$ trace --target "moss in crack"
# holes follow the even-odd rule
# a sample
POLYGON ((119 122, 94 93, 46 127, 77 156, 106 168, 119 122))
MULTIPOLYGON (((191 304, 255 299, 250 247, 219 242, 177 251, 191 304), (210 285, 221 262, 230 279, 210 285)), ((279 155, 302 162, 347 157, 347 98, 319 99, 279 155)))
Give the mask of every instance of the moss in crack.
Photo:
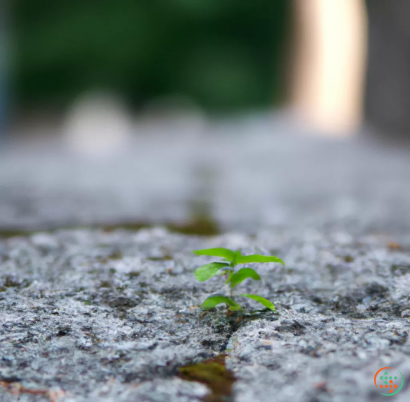
POLYGON ((164 255, 160 257, 148 257, 147 260, 152 261, 166 261, 171 260, 173 259, 171 255, 167 254, 164 255))
POLYGON ((350 263, 354 262, 354 258, 351 256, 349 255, 344 256, 343 258, 346 263, 350 263))
POLYGON ((183 380, 200 382, 205 385, 210 389, 211 393, 204 398, 204 402, 225 402, 232 401, 232 389, 233 385, 236 380, 232 372, 226 368, 225 359, 225 355, 219 355, 219 356, 194 364, 187 365, 179 368, 179 375, 183 380))
POLYGON ((141 273, 138 271, 130 271, 130 272, 125 275, 127 275, 129 279, 138 278, 136 277, 140 276, 141 273))
POLYGON ((35 233, 35 232, 23 230, 15 229, 0 229, 0 239, 8 239, 14 237, 25 237, 35 233))
POLYGON ((110 254, 106 257, 110 260, 119 260, 123 258, 123 253, 119 250, 115 250, 110 254))
POLYGON ((29 286, 33 282, 30 280, 25 278, 21 279, 16 276, 10 275, 6 275, 2 278, 0 278, 0 285, 5 288, 25 288, 29 286))
MULTIPOLYGON (((59 229, 72 230, 88 228, 89 229, 100 229, 108 233, 118 230, 138 231, 142 229, 151 228, 161 226, 167 228, 170 232, 188 235, 205 236, 211 236, 221 234, 221 231, 218 223, 208 216, 195 217, 189 220, 178 223, 176 222, 158 222, 158 223, 146 221, 125 222, 121 222, 114 224, 102 225, 76 226, 62 226, 61 228, 39 227, 38 230, 20 230, 11 228, 9 229, 0 229, 0 239, 8 239, 14 237, 26 237, 41 232, 52 233, 59 229)), ((106 261, 119 259, 122 258, 120 253, 115 252, 105 258, 106 261)))
POLYGON ((109 281, 103 280, 105 281, 101 281, 100 284, 100 288, 111 288, 112 285, 113 284, 109 281))
POLYGON ((212 236, 217 235, 221 233, 219 226, 216 222, 206 217, 204 218, 197 218, 181 224, 170 224, 166 227, 172 232, 188 235, 207 236, 212 236))
POLYGON ((189 235, 206 236, 213 236, 221 233, 220 227, 214 220, 207 216, 194 216, 193 218, 187 221, 179 223, 173 222, 166 222, 157 224, 149 222, 126 222, 117 224, 101 226, 105 232, 111 232, 120 229, 135 231, 147 228, 150 228, 158 226, 162 226, 166 228, 171 232, 189 235))
POLYGON ((115 250, 117 251, 114 251, 108 255, 104 256, 101 256, 97 257, 97 260, 102 263, 104 264, 108 264, 112 261, 119 260, 123 258, 123 253, 119 250, 115 250))

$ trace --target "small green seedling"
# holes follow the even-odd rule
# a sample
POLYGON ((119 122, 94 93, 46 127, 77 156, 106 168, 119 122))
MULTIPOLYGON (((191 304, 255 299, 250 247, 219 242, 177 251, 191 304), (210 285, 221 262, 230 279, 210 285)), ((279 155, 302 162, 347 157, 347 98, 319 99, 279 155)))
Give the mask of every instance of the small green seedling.
MULTIPOLYGON (((247 267, 234 271, 237 265, 249 263, 260 263, 275 262, 284 265, 284 263, 281 259, 274 256, 267 256, 256 254, 243 256, 240 251, 234 251, 224 248, 210 248, 212 249, 197 250, 193 252, 197 255, 205 255, 223 258, 224 262, 214 262, 201 266, 195 270, 195 275, 196 279, 202 282, 207 280, 217 275, 221 276, 225 275, 226 279, 225 283, 230 285, 230 296, 232 297, 234 288, 243 281, 248 278, 255 280, 261 280, 260 276, 254 269, 247 267)), ((219 304, 224 303, 228 306, 230 311, 242 310, 243 308, 232 299, 223 295, 212 295, 205 300, 200 307, 204 310, 210 310, 219 304)), ((241 294, 238 296, 250 298, 260 303, 267 308, 275 312, 275 307, 272 302, 260 296, 251 294, 241 294)))

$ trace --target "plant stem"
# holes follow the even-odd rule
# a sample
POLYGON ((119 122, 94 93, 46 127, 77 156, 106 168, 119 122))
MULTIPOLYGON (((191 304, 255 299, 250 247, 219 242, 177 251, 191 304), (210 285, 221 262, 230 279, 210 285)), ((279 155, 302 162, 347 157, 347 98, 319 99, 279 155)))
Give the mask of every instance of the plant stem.
MULTIPOLYGON (((229 296, 232 298, 234 295, 234 289, 231 285, 229 281, 228 285, 229 289, 229 296)), ((231 262, 230 266, 234 269, 236 265, 234 261, 232 262, 231 262)), ((233 272, 230 272, 230 277, 233 276, 233 272)))
MULTIPOLYGON (((228 294, 229 294, 230 297, 234 296, 233 295, 233 289, 230 284, 230 282, 229 282, 225 284, 225 292, 223 293, 228 294)), ((227 280, 232 276, 232 272, 228 272, 230 273, 226 276, 226 280, 227 280)))

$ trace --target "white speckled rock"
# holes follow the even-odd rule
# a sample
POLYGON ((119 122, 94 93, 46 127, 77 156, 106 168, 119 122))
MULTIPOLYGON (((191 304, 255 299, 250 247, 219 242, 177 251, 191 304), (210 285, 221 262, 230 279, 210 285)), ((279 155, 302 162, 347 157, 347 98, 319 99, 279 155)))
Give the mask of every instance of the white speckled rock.
MULTIPOLYGON (((200 401, 208 391, 205 386, 177 378, 179 366, 205 359, 224 352, 228 354, 227 365, 236 375, 233 400, 243 402, 274 401, 378 401, 378 392, 372 384, 374 373, 383 365, 398 368, 407 379, 410 375, 409 320, 405 317, 409 309, 410 255, 406 249, 389 249, 385 238, 367 236, 355 237, 342 232, 298 231, 277 232, 266 230, 249 237, 236 233, 207 238, 182 236, 158 228, 136 232, 120 230, 109 233, 97 230, 60 231, 0 240, 0 381, 19 382, 30 389, 62 389, 68 402, 99 401, 200 401), (273 251, 287 262, 286 268, 275 264, 259 265, 262 283, 247 281, 238 286, 247 293, 258 293, 276 302, 277 313, 263 311, 245 315, 242 320, 236 315, 227 318, 222 308, 201 317, 198 306, 206 296, 221 289, 220 277, 202 283, 197 282, 193 274, 194 268, 210 259, 191 254, 192 249, 217 246, 242 247, 246 253, 258 250, 273 251)), ((0 386, 1 401, 17 401, 16 397, 0 386)), ((40 397, 24 394, 24 401, 37 402, 40 397)), ((248 311, 259 306, 254 301, 247 301, 248 311)), ((396 398, 401 401, 408 392, 406 387, 396 398)))

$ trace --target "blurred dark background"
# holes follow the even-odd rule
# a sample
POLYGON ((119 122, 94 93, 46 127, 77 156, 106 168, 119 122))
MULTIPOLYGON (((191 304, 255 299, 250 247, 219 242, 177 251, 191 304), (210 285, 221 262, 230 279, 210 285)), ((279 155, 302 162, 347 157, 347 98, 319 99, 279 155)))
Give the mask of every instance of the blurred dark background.
POLYGON ((185 96, 207 110, 224 112, 253 108, 267 107, 283 98, 283 50, 289 18, 289 2, 285 0, 260 0, 246 1, 226 0, 78 0, 66 1, 44 0, 15 0, 12 7, 13 59, 12 75, 14 104, 21 108, 44 107, 61 108, 73 101, 78 94, 89 90, 100 89, 121 94, 133 107, 138 108, 155 99, 165 96, 185 96))
POLYGON ((46 0, 16 0, 2 2, 0 6, 0 120, 23 121, 30 114, 62 114, 84 94, 96 91, 117 95, 136 113, 155 102, 179 103, 184 106, 193 105, 202 111, 222 114, 266 110, 291 105, 316 128, 331 131, 338 127, 350 133, 365 123, 385 137, 399 136, 408 137, 410 122, 407 111, 410 104, 408 71, 410 56, 409 29, 410 7, 407 0, 352 0, 327 2, 323 0, 256 0, 252 1, 216 0, 74 0, 69 2, 46 0), (351 68, 354 73, 343 72, 351 68))

